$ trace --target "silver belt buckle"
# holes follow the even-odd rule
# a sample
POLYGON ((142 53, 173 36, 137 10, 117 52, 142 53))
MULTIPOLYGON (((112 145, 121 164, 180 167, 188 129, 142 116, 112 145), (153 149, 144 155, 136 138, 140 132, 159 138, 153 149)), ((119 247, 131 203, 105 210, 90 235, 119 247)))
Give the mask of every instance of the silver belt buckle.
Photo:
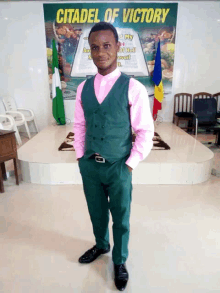
POLYGON ((99 163, 105 163, 105 158, 102 157, 98 155, 95 156, 95 161, 99 163))

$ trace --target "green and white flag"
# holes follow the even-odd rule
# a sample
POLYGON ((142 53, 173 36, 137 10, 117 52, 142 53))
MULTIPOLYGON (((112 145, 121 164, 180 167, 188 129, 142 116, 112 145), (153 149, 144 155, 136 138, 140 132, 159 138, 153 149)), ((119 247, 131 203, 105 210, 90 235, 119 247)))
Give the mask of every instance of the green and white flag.
POLYGON ((52 106, 54 119, 56 120, 57 124, 62 125, 66 124, 64 106, 63 97, 61 88, 61 84, 59 71, 58 64, 58 54, 57 52, 55 40, 53 38, 53 58, 52 67, 53 71, 52 84, 52 92, 53 104, 52 106))

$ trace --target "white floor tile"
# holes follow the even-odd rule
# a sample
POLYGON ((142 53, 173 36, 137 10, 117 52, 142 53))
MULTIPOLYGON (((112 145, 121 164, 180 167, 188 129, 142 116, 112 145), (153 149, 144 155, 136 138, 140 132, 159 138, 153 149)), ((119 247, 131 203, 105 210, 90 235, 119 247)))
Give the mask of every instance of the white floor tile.
MULTIPOLYGON (((21 182, 19 186, 15 186, 14 177, 4 183, 6 192, 0 195, 1 231, 1 260, 0 264, 1 284, 1 292, 19 293, 40 292, 55 292, 59 293, 68 292, 116 292, 113 279, 112 251, 102 256, 93 263, 86 265, 82 265, 78 263, 79 256, 95 244, 94 237, 82 186, 78 185, 61 185, 57 186, 30 184, 21 182)), ((134 185, 132 196, 130 228, 129 257, 127 263, 130 278, 126 292, 181 293, 189 292, 196 293, 218 292, 220 285, 219 273, 220 249, 220 198, 219 179, 213 176, 209 181, 196 185, 134 185)), ((110 218, 109 226, 111 249, 113 245, 112 230, 112 222, 110 218)))

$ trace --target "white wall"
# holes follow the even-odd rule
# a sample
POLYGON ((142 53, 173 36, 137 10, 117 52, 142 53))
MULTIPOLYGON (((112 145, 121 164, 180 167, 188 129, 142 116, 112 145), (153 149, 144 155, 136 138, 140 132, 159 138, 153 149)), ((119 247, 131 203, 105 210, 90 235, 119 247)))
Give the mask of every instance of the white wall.
MULTIPOLYGON (((12 95, 15 99, 18 106, 32 109, 37 117, 37 122, 40 130, 52 123, 52 105, 49 96, 49 90, 47 69, 45 31, 44 25, 43 6, 43 2, 7 2, 9 3, 0 2, 0 40, 1 44, 0 73, 0 97, 7 95, 12 95)), ((220 66, 220 22, 216 21, 220 18, 220 1, 195 2, 185 1, 179 2, 178 9, 176 46, 173 85, 172 94, 166 96, 163 103, 163 110, 158 113, 165 121, 172 121, 173 111, 173 94, 180 92, 190 92, 193 94, 199 91, 207 91, 213 93, 220 91, 220 76, 219 72, 220 66)), ((65 101, 66 117, 73 121, 74 105, 75 101, 65 101)), ((0 102, 0 114, 3 110, 0 102)))
MULTIPOLYGON (((34 111, 40 131, 49 124, 51 120, 51 102, 49 99, 49 89, 47 69, 45 30, 44 26, 43 7, 43 3, 25 2, 16 3, 11 2, 9 3, 0 3, 0 50, 1 54, 0 63, 0 97, 7 95, 12 95, 15 99, 18 107, 30 108, 34 111)), ((2 103, 0 103, 0 111, 3 111, 2 103)), ((34 129, 31 124, 31 130, 34 129)))
POLYGON ((192 94, 205 91, 213 94, 220 91, 220 9, 220 2, 215 1, 197 2, 184 1, 178 3, 177 28, 177 33, 175 51, 174 73, 172 94, 165 99, 163 103, 163 110, 159 112, 165 121, 172 121, 173 111, 173 94, 180 92, 188 92, 192 94))

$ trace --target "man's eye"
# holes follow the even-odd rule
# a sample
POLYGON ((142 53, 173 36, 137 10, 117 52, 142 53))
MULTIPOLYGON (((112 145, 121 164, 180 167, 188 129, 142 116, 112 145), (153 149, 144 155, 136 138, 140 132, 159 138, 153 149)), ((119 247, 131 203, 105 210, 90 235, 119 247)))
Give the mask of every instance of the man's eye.
POLYGON ((105 44, 104 46, 106 49, 110 47, 110 44, 105 44))
POLYGON ((92 47, 92 50, 96 50, 98 48, 96 47, 92 47))

